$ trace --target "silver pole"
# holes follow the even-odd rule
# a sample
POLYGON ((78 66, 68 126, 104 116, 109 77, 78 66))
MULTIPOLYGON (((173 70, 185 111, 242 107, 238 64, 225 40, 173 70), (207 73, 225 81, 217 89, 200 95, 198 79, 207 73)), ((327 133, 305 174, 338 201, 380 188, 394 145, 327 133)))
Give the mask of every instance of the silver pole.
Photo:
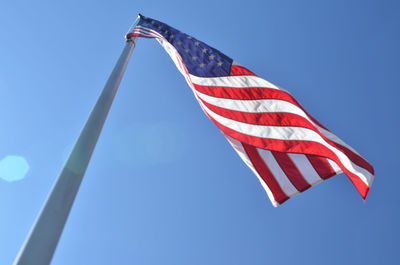
POLYGON ((136 42, 136 38, 127 39, 126 44, 114 68, 101 93, 66 162, 31 230, 14 262, 14 265, 46 265, 50 264, 52 258, 75 198, 101 131, 123 75, 136 42))

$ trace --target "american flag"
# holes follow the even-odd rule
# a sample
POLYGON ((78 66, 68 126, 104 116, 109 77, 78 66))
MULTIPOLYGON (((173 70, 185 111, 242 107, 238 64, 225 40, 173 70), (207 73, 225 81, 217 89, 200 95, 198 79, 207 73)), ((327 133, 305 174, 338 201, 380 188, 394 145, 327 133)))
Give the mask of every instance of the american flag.
POLYGON ((278 206, 288 199, 329 178, 342 172, 346 174, 365 200, 374 177, 374 168, 352 148, 328 130, 307 113, 297 101, 285 90, 259 77, 224 54, 204 43, 182 32, 159 21, 139 15, 139 22, 126 34, 128 39, 134 37, 154 38, 163 46, 187 81, 205 114, 216 124, 233 147, 244 161, 253 171, 266 191, 273 205, 278 206))

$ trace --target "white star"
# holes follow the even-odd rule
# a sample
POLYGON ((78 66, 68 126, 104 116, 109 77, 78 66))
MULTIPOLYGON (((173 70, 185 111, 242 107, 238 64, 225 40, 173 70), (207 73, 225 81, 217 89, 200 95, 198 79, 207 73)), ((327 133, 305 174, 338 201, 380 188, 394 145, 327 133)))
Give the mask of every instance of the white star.
POLYGON ((187 53, 189 52, 189 49, 186 49, 184 50, 186 54, 187 53))
POLYGON ((200 43, 197 41, 195 42, 195 46, 199 46, 200 43))
POLYGON ((178 41, 177 44, 180 45, 183 43, 180 41, 178 41))
POLYGON ((152 19, 151 24, 154 25, 155 23, 154 19, 153 21, 152 19))
POLYGON ((166 31, 163 33, 168 34, 168 30, 164 30, 166 31))
POLYGON ((202 68, 206 65, 203 63, 201 63, 200 66, 202 68))
POLYGON ((192 39, 192 37, 191 36, 187 36, 187 39, 192 39))
POLYGON ((174 35, 170 35, 170 39, 174 39, 174 35))
POLYGON ((159 27, 158 25, 158 29, 160 29, 161 31, 162 27, 161 24, 159 27))
POLYGON ((223 62, 221 61, 217 63, 218 66, 222 66, 223 62))
POLYGON ((207 52, 207 49, 205 48, 203 48, 202 52, 205 53, 207 52))
POLYGON ((192 59, 194 61, 198 60, 197 59, 197 56, 193 56, 192 59))
POLYGON ((209 57, 210 60, 213 60, 215 57, 215 55, 211 54, 209 57))

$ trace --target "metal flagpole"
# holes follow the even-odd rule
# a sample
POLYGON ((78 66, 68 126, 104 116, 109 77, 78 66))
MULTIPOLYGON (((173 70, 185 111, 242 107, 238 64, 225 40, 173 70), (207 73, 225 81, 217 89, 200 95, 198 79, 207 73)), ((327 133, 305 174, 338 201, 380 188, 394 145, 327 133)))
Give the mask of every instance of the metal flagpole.
MULTIPOLYGON (((136 38, 127 38, 125 46, 98 99, 70 154, 43 207, 14 262, 14 265, 46 265, 50 264, 52 258, 75 198, 94 149, 106 118, 123 75, 136 42, 136 38)), ((134 24, 131 28, 137 24, 139 17, 134 24)))

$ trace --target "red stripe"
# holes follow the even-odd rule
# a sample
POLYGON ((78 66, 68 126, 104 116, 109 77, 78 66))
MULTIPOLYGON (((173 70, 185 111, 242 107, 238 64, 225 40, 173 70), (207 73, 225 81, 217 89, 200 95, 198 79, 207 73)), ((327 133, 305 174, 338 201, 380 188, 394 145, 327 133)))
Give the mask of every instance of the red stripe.
POLYGON ((230 76, 248 75, 255 76, 256 76, 255 74, 250 71, 246 68, 241 66, 236 65, 232 65, 231 67, 230 76))
POLYGON ((302 192, 310 187, 310 185, 304 178, 290 158, 287 153, 279 152, 272 151, 271 153, 272 153, 275 159, 290 181, 295 187, 297 190, 302 192))
POLYGON ((161 39, 160 37, 152 33, 146 33, 141 31, 137 31, 135 30, 134 32, 127 34, 126 38, 135 37, 152 38, 161 39))
POLYGON ((328 162, 327 162, 326 158, 312 155, 307 155, 307 157, 313 167, 321 178, 322 179, 327 179, 337 174, 332 168, 328 162))
POLYGON ((272 174, 258 153, 256 148, 250 145, 244 144, 242 143, 244 149, 251 162, 258 173, 264 181, 271 191, 275 200, 276 201, 280 204, 290 198, 285 194, 272 174))
POLYGON ((301 127, 310 129, 315 131, 316 129, 308 120, 302 117, 295 114, 289 113, 276 112, 266 113, 253 113, 243 112, 221 108, 208 103, 200 98, 199 98, 210 110, 217 114, 226 118, 245 123, 257 125, 280 126, 286 126, 301 127))
POLYGON ((373 175, 374 175, 374 169, 371 164, 370 164, 363 158, 349 149, 337 143, 331 142, 329 142, 333 145, 338 149, 342 151, 353 163, 363 168, 373 175))
POLYGON ((126 36, 127 40, 128 39, 132 37, 139 37, 150 38, 154 38, 156 37, 152 37, 145 35, 143 35, 139 33, 131 32, 133 33, 128 33, 126 36))
POLYGON ((259 87, 241 88, 224 87, 214 86, 205 86, 194 84, 196 90, 204 94, 215 97, 242 100, 248 100, 271 99, 279 99, 287 101, 296 104, 296 101, 287 93, 281 90, 270 88, 259 87))
POLYGON ((364 200, 365 200, 368 194, 369 190, 370 190, 368 186, 366 186, 362 180, 356 176, 352 175, 349 175, 346 173, 350 180, 356 188, 364 200))
POLYGON ((145 32, 143 33, 148 33, 156 35, 162 38, 164 38, 160 33, 154 30, 140 26, 138 26, 133 30, 139 30, 145 32))
POLYGON ((163 36, 156 32, 152 30, 151 31, 147 30, 145 30, 142 28, 135 28, 133 32, 127 34, 126 37, 128 39, 131 37, 139 37, 150 38, 165 39, 163 36))
POLYGON ((136 33, 130 33, 128 34, 127 34, 126 38, 128 39, 132 37, 137 37, 150 38, 148 39, 153 38, 157 38, 159 37, 151 36, 152 37, 136 33))

